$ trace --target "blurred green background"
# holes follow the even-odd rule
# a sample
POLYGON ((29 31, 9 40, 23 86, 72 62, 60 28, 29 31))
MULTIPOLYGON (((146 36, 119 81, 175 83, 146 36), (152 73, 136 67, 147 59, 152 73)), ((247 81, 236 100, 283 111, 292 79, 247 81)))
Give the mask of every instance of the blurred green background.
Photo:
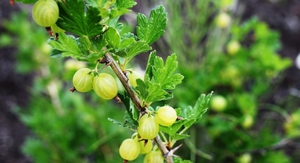
MULTIPOLYGON (((200 0, 183 1, 185 0, 143 1, 139 0, 131 13, 121 18, 123 23, 127 24, 126 29, 134 32, 136 14, 139 12, 149 14, 150 9, 161 3, 168 11, 168 23, 166 32, 160 40, 152 46, 163 57, 175 52, 179 59, 179 72, 185 76, 184 82, 175 89, 174 99, 166 102, 174 107, 184 107, 194 104, 200 94, 214 92, 209 111, 203 116, 202 120, 189 130, 190 138, 180 142, 184 144, 176 154, 193 162, 230 163, 295 163, 300 161, 300 72, 297 66, 296 58, 300 49, 300 3, 295 1, 240 1, 222 0, 218 1, 200 0)), ((46 44, 49 37, 45 29, 36 25, 30 15, 31 6, 18 4, 11 6, 8 0, 0 2, 0 65, 1 69, 0 82, 0 162, 9 163, 23 163, 27 162, 46 163, 79 163, 86 162, 113 163, 122 161, 118 153, 119 144, 133 133, 108 121, 108 117, 123 121, 125 109, 123 105, 113 101, 103 101, 92 92, 88 93, 70 92, 72 75, 81 67, 90 67, 87 64, 70 59, 49 58, 50 47, 46 44)), ((137 57, 134 67, 144 68, 149 54, 144 54, 137 57)), ((141 156, 134 162, 141 162, 141 156)))

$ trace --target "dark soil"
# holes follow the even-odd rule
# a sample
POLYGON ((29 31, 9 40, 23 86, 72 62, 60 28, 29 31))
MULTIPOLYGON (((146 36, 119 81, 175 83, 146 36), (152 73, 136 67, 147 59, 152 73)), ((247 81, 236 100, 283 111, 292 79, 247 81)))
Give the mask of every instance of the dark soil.
MULTIPOLYGON (((16 106, 26 106, 29 100, 29 92, 25 91, 27 86, 32 84, 31 75, 23 75, 17 74, 14 70, 15 61, 16 49, 15 47, 0 48, 0 163, 23 163, 30 162, 28 158, 27 158, 21 153, 20 148, 26 137, 29 133, 29 130, 22 124, 18 118, 13 112, 13 108, 16 106)), ((19 11, 16 6, 10 6, 9 1, 0 1, 0 22, 4 19, 8 19, 11 13, 19 11)), ((6 32, 3 28, 0 23, 0 34, 6 32)))
MULTIPOLYGON (((26 163, 31 161, 28 158, 22 154, 20 148, 26 137, 29 133, 29 130, 24 126, 13 112, 14 106, 21 106, 21 108, 27 105, 29 100, 29 92, 26 91, 26 87, 32 84, 32 75, 23 75, 17 74, 14 70, 16 47, 9 47, 0 49, 0 129, 0 163, 26 163)), ((249 18, 250 16, 257 15, 262 20, 268 23, 272 29, 278 30, 281 34, 281 39, 283 47, 279 54, 294 60, 300 51, 300 0, 279 0, 275 3, 267 0, 241 0, 245 8, 245 14, 243 15, 243 19, 249 18)), ((286 97, 291 95, 291 90, 300 90, 300 70, 294 65, 283 73, 283 78, 275 91, 269 99, 276 103, 281 103, 284 105, 290 101, 281 101, 286 97)), ((12 12, 18 12, 18 8, 10 5, 8 0, 1 0, 0 5, 0 34, 6 32, 1 25, 2 19, 8 19, 12 12)), ((294 106, 300 106, 299 96, 293 95, 299 102, 294 106)), ((143 2, 138 3, 142 4, 143 2)))

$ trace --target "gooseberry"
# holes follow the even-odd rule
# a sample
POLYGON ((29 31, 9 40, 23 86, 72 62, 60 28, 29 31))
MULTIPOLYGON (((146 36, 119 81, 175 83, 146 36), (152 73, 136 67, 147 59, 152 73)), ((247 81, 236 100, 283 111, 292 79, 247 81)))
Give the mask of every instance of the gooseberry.
POLYGON ((93 82, 94 76, 93 72, 89 69, 87 68, 82 68, 78 70, 77 70, 73 77, 73 85, 77 91, 82 92, 87 92, 91 90, 93 86, 93 82))
POLYGON ((138 134, 139 134, 141 138, 145 139, 149 139, 150 140, 154 138, 155 138, 159 131, 159 124, 158 124, 153 116, 147 114, 145 115, 144 115, 140 118, 139 123, 138 130, 138 134))
POLYGON ((143 74, 140 72, 136 71, 132 71, 128 73, 127 76, 129 78, 129 82, 131 86, 136 87, 137 85, 137 84, 136 80, 139 79, 143 80, 143 74))
POLYGON ((215 95, 217 96, 213 96, 211 100, 211 109, 215 111, 221 111, 225 110, 227 105, 227 101, 224 97, 220 95, 215 95))
POLYGON ((39 25, 45 27, 49 27, 56 23, 59 17, 59 9, 57 3, 53 0, 38 0, 34 5, 32 11, 32 16, 35 22, 39 25))
POLYGON ((216 18, 216 23, 218 27, 222 28, 226 28, 230 23, 231 19, 229 15, 227 13, 223 12, 219 14, 216 18))
POLYGON ((152 141, 150 140, 141 140, 140 142, 139 140, 140 148, 140 154, 145 154, 151 151, 151 150, 153 146, 152 141))
POLYGON ((233 55, 234 55, 239 51, 240 47, 240 43, 239 42, 234 40, 235 41, 231 41, 227 44, 227 48, 226 46, 228 54, 233 55))
POLYGON ((160 107, 157 111, 156 115, 155 116, 156 120, 160 125, 165 126, 170 126, 175 122, 177 118, 177 114, 175 110, 171 107, 166 105, 167 106, 160 107))
POLYGON ((93 88, 96 94, 101 98, 107 100, 111 99, 115 97, 117 97, 116 96, 118 92, 118 86, 116 81, 110 74, 106 73, 101 73, 97 75, 96 75, 94 79, 93 86, 93 88))
POLYGON ((142 163, 164 163, 164 157, 162 155, 161 151, 152 151, 148 153, 145 155, 144 162, 142 163))
POLYGON ((121 157, 125 160, 131 161, 137 158, 140 152, 140 147, 139 143, 135 140, 131 138, 127 138, 129 139, 125 139, 121 144, 119 148, 119 153, 121 157))

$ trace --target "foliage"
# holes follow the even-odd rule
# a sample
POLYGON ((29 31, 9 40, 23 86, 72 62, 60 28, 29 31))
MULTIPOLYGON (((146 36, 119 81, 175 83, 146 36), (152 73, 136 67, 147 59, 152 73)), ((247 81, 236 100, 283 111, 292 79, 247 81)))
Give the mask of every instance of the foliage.
MULTIPOLYGON (((164 36, 171 51, 180 54, 186 54, 179 56, 179 72, 186 76, 182 84, 178 86, 174 93, 174 99, 171 104, 176 102, 182 107, 189 105, 193 100, 198 92, 202 92, 206 93, 212 90, 216 91, 214 97, 222 97, 222 101, 217 101, 210 106, 223 105, 221 109, 215 109, 209 110, 208 114, 198 123, 198 127, 194 126, 190 131, 202 137, 191 137, 191 141, 193 145, 189 145, 192 155, 186 155, 185 158, 189 158, 194 162, 231 162, 238 161, 238 156, 244 153, 250 153, 253 161, 261 160, 264 156, 258 149, 266 149, 267 155, 271 156, 273 145, 288 137, 288 135, 282 135, 281 131, 271 132, 268 128, 275 128, 275 125, 265 123, 261 123, 257 116, 262 108, 263 104, 263 99, 270 91, 273 86, 275 80, 280 74, 280 73, 291 65, 291 60, 280 57, 277 53, 281 46, 279 40, 279 33, 270 29, 266 24, 255 17, 243 22, 239 22, 233 10, 221 1, 216 2, 204 1, 196 1, 196 2, 176 0, 165 4, 169 15, 169 25, 164 36), (218 17, 219 13, 230 15, 230 20, 225 19, 231 23, 221 23, 228 25, 220 27, 216 21, 220 21, 218 17), (233 45, 232 42, 235 42, 235 47, 228 47, 233 45)), ((290 162, 286 155, 282 154, 275 159, 281 159, 290 162)), ((285 126, 291 126, 291 122, 285 126)), ((278 112, 285 112, 282 109, 278 112)), ((297 130, 291 129, 291 131, 299 131, 297 130)))

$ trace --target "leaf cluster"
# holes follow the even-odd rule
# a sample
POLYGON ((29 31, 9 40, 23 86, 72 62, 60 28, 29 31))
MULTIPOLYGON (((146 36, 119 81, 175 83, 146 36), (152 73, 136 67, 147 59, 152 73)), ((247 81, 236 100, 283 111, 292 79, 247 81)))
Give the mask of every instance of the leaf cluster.
POLYGON ((101 1, 89 0, 86 5, 82 0, 67 0, 58 3, 60 13, 60 17, 56 24, 63 29, 73 35, 68 35, 64 33, 59 33, 58 38, 53 38, 49 39, 49 43, 53 48, 51 56, 54 57, 72 57, 77 59, 91 62, 95 62, 105 54, 105 53, 110 52, 125 59, 124 65, 123 67, 137 55, 152 49, 150 45, 163 35, 167 22, 166 13, 164 7, 159 6, 151 11, 149 18, 142 14, 138 14, 138 18, 137 36, 132 33, 125 33, 121 35, 123 25, 118 22, 120 16, 130 11, 129 9, 136 4, 133 0, 101 1))
POLYGON ((172 92, 170 91, 174 90, 176 85, 180 84, 182 80, 184 77, 180 74, 175 72, 178 66, 177 58, 175 54, 168 56, 165 63, 161 57, 156 56, 156 52, 155 51, 150 54, 147 65, 146 72, 144 79, 144 81, 140 80, 137 80, 137 84, 136 91, 141 99, 143 100, 143 102, 146 106, 156 101, 166 100, 172 98, 173 96, 172 92))

